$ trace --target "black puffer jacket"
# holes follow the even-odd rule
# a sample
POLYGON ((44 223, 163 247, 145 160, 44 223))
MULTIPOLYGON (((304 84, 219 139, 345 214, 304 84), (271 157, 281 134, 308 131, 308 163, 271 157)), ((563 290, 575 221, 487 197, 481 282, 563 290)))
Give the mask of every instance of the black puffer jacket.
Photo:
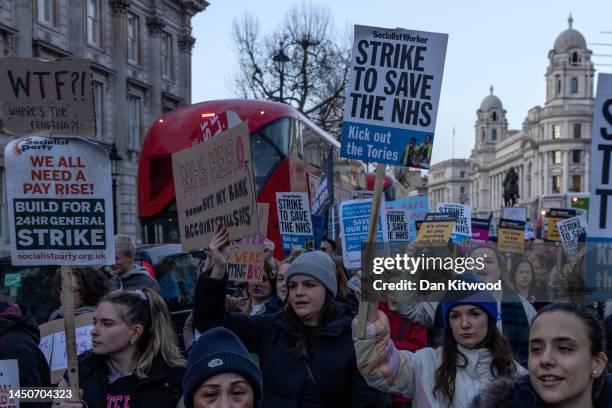
MULTIPOLYGON (((513 379, 505 377, 499 378, 483 390, 471 403, 470 408, 546 408, 547 404, 539 397, 531 384, 528 376, 524 376, 515 381, 513 379)), ((595 401, 594 408, 612 408, 612 375, 607 373, 603 379, 603 385, 595 401)))
MULTIPOLYGON (((11 359, 18 359, 20 387, 50 387, 50 372, 49 367, 43 354, 38 347, 40 340, 40 332, 35 318, 26 306, 4 303, 0 303, 0 360, 11 359)), ((21 406, 25 408, 32 408, 45 407, 49 405, 45 403, 22 403, 21 406)))
MULTIPOLYGON (((185 371, 185 367, 171 367, 166 364, 162 357, 158 356, 153 361, 147 377, 138 381, 131 390, 130 408, 147 408, 151 407, 168 408, 175 408, 182 395, 182 381, 185 371)), ((107 408, 106 393, 108 382, 108 374, 107 357, 98 355, 89 352, 79 357, 78 371, 80 387, 83 391, 83 399, 86 403, 88 408, 107 408)))
POLYGON ((226 313, 224 307, 227 279, 219 280, 203 276, 199 278, 194 299, 194 326, 198 331, 203 332, 213 327, 222 325, 236 333, 250 351, 258 355, 263 377, 264 392, 261 408, 335 408, 384 407, 388 397, 368 386, 357 368, 350 326, 352 318, 350 313, 341 313, 332 321, 310 338, 307 348, 310 357, 307 361, 296 357, 294 349, 301 334, 300 330, 286 318, 286 312, 281 312, 250 317, 240 313, 226 313), (313 377, 308 374, 307 363, 313 377))

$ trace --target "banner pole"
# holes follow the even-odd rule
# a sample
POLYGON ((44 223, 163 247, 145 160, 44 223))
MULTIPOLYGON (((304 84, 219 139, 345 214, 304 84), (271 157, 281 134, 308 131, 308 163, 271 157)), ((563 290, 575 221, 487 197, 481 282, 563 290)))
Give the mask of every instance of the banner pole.
MULTIPOLYGON (((367 244, 363 260, 362 258, 362 281, 371 274, 371 271, 365 270, 363 266, 371 265, 374 254, 374 245, 371 245, 376 242, 376 235, 380 211, 386 166, 385 164, 377 164, 373 199, 372 204, 372 211, 370 215, 367 244)), ((357 337, 362 339, 365 338, 366 328, 366 321, 372 322, 376 320, 378 307, 377 302, 368 302, 360 301, 359 305, 357 329, 357 337)))
POLYGON ((76 345, 75 328, 74 297, 73 287, 72 266, 61 265, 62 289, 62 305, 64 316, 66 348, 68 380, 72 394, 72 400, 76 401, 80 400, 76 345))

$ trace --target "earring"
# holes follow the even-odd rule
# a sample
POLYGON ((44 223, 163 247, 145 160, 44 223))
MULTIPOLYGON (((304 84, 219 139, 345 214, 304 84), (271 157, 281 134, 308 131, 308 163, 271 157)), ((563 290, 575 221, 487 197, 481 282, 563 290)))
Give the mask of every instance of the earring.
POLYGON ((131 338, 129 342, 130 344, 130 345, 134 346, 134 345, 136 341, 136 340, 132 338, 132 340, 131 338))

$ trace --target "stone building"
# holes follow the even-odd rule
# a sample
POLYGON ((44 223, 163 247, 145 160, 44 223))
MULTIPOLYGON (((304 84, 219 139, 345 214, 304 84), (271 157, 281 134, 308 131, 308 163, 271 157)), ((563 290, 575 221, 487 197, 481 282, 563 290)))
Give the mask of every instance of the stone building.
POLYGON ((509 130, 504 106, 491 87, 490 94, 485 97, 476 113, 475 134, 475 146, 470 156, 471 202, 473 216, 486 216, 491 212, 498 216, 503 206, 503 183, 506 172, 512 167, 517 171, 520 197, 516 206, 527 207, 529 216, 535 219, 540 205, 539 199, 544 195, 574 192, 588 192, 590 188, 590 153, 594 68, 591 59, 592 52, 588 49, 584 36, 572 27, 573 21, 571 15, 568 20, 569 27, 558 36, 548 54, 549 62, 545 75, 546 99, 543 106, 536 106, 529 110, 520 130, 509 130))
MULTIPOLYGON (((118 231, 138 237, 138 221, 136 215, 136 177, 139 152, 148 125, 158 116, 177 107, 191 103, 191 53, 195 40, 191 35, 191 18, 209 5, 205 0, 92 0, 82 1, 56 0, 0 0, 0 57, 87 58, 92 61, 93 89, 97 130, 96 139, 108 147, 115 143, 122 160, 117 180, 118 186, 117 203, 118 231)), ((0 252, 8 250, 8 235, 6 198, 3 192, 0 201, 0 252)), ((4 183, 4 164, 0 156, 0 188, 4 183)), ((9 138, 0 134, 0 146, 3 150, 9 138)))
POLYGON ((428 192, 430 208, 435 209, 437 203, 443 202, 448 203, 452 203, 469 204, 470 192, 470 180, 469 176, 470 164, 469 160, 465 159, 450 159, 435 164, 430 167, 428 175, 428 192))

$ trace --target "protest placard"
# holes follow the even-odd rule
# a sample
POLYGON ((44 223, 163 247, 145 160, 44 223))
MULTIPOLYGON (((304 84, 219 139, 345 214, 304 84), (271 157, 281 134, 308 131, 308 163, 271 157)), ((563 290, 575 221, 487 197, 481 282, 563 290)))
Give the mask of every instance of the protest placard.
POLYGON ((104 265, 113 264, 115 259, 114 248, 113 213, 110 162, 107 152, 98 144, 79 139, 55 139, 37 136, 14 139, 5 146, 4 157, 6 168, 6 184, 12 265, 104 265))
POLYGON ((264 249, 263 245, 249 245, 241 244, 239 245, 234 245, 230 247, 230 253, 226 269, 229 281, 237 281, 252 280, 259 281, 263 280, 264 249))
MULTIPOLYGON (((340 208, 340 226, 342 233, 342 246, 343 264, 348 269, 361 269, 362 242, 368 242, 368 230, 373 199, 364 199, 362 200, 352 200, 341 203, 340 208)), ((386 210, 381 206, 376 232, 376 242, 388 242, 388 233, 386 227, 386 210)))
POLYGON ((317 186, 311 208, 314 215, 326 215, 333 200, 334 192, 334 147, 331 146, 327 157, 321 172, 321 179, 319 185, 317 186))
POLYGON ((409 219, 409 213, 405 211, 393 209, 386 209, 386 215, 387 229, 390 243, 406 243, 410 242, 409 219))
POLYGON ((0 408, 19 408, 19 401, 13 398, 9 394, 9 389, 16 389, 20 387, 19 378, 19 372, 18 361, 14 358, 9 360, 0 360, 0 408))
MULTIPOLYGON (((67 368, 67 362, 66 339, 64 325, 64 319, 58 319, 39 325, 41 339, 39 345, 40 350, 43 352, 51 370, 52 383, 57 383, 67 368)), ((92 345, 91 337, 90 333, 93 328, 92 320, 94 313, 84 313, 75 317, 75 328, 76 346, 77 356, 91 349, 92 345)))
POLYGON ((501 218, 505 219, 521 221, 525 221, 526 223, 527 217, 527 207, 503 207, 502 210, 501 218))
POLYGON ((525 222, 517 220, 508 220, 501 218, 497 232, 498 234, 498 250, 502 252, 515 253, 519 254, 524 252, 525 234, 525 222))
POLYGON ((257 203, 258 216, 259 222, 260 233, 255 235, 242 238, 236 242, 236 244, 257 245, 262 245, 266 239, 268 226, 269 207, 269 203, 257 203))
POLYGON ((447 246, 456 223, 456 213, 428 213, 420 224, 417 234, 417 240, 418 246, 425 247, 434 247, 438 246, 442 247, 447 246))
POLYGON ((325 234, 327 225, 325 224, 326 218, 325 216, 316 215, 312 214, 311 218, 313 226, 313 230, 314 248, 316 249, 320 248, 321 242, 325 234))
POLYGON ((314 244, 313 237, 313 230, 307 193, 276 192, 276 200, 282 247, 284 251, 290 251, 294 247, 299 247, 311 249, 314 244))
POLYGON ((435 125, 442 79, 448 35, 397 28, 391 29, 356 25, 342 129, 341 156, 365 161, 420 168, 429 168, 434 138, 435 125))
POLYGON ((227 226, 230 242, 245 237, 260 234, 255 189, 251 164, 251 157, 248 126, 245 121, 204 142, 172 154, 172 163, 182 248, 187 251, 206 247, 212 238, 216 224, 227 226))
POLYGON ((355 190, 351 191, 351 200, 356 200, 369 199, 373 198, 374 193, 372 192, 374 191, 362 190, 355 190))
POLYGON ((483 244, 487 242, 489 238, 490 219, 478 218, 471 218, 472 232, 472 240, 477 243, 483 244))
POLYGON ((591 144, 591 197, 589 201, 587 239, 587 248, 586 285, 594 290, 595 296, 594 300, 602 300, 606 301, 612 297, 612 237, 610 233, 612 226, 612 87, 612 74, 605 74, 599 73, 597 83, 597 92, 593 109, 593 118, 591 144))
POLYGON ((386 209, 395 209, 405 211, 408 213, 409 231, 411 241, 415 241, 417 231, 416 226, 416 222, 424 219, 426 214, 429 212, 429 200, 427 196, 423 195, 419 195, 411 197, 385 202, 386 209))
POLYGON ((437 211, 441 213, 447 213, 456 215, 456 221, 454 229, 451 235, 451 239, 456 243, 459 243, 464 240, 471 239, 472 235, 471 224, 471 207, 467 205, 451 203, 437 203, 437 211))
POLYGON ((567 255, 573 257, 577 256, 578 246, 578 239, 582 233, 586 233, 587 224, 584 215, 580 215, 556 222, 559 235, 564 249, 567 255))
POLYGON ((90 61, 86 59, 70 59, 44 60, 33 58, 6 58, 0 58, 0 93, 2 97, 0 103, 0 132, 3 131, 1 124, 5 127, 4 132, 18 136, 42 132, 49 132, 55 135, 86 137, 94 137, 96 133, 91 80, 90 61))
POLYGON ((561 240, 556 224, 559 221, 576 216, 576 209, 552 208, 547 211, 545 221, 544 236, 544 240, 548 242, 560 242, 561 240))

